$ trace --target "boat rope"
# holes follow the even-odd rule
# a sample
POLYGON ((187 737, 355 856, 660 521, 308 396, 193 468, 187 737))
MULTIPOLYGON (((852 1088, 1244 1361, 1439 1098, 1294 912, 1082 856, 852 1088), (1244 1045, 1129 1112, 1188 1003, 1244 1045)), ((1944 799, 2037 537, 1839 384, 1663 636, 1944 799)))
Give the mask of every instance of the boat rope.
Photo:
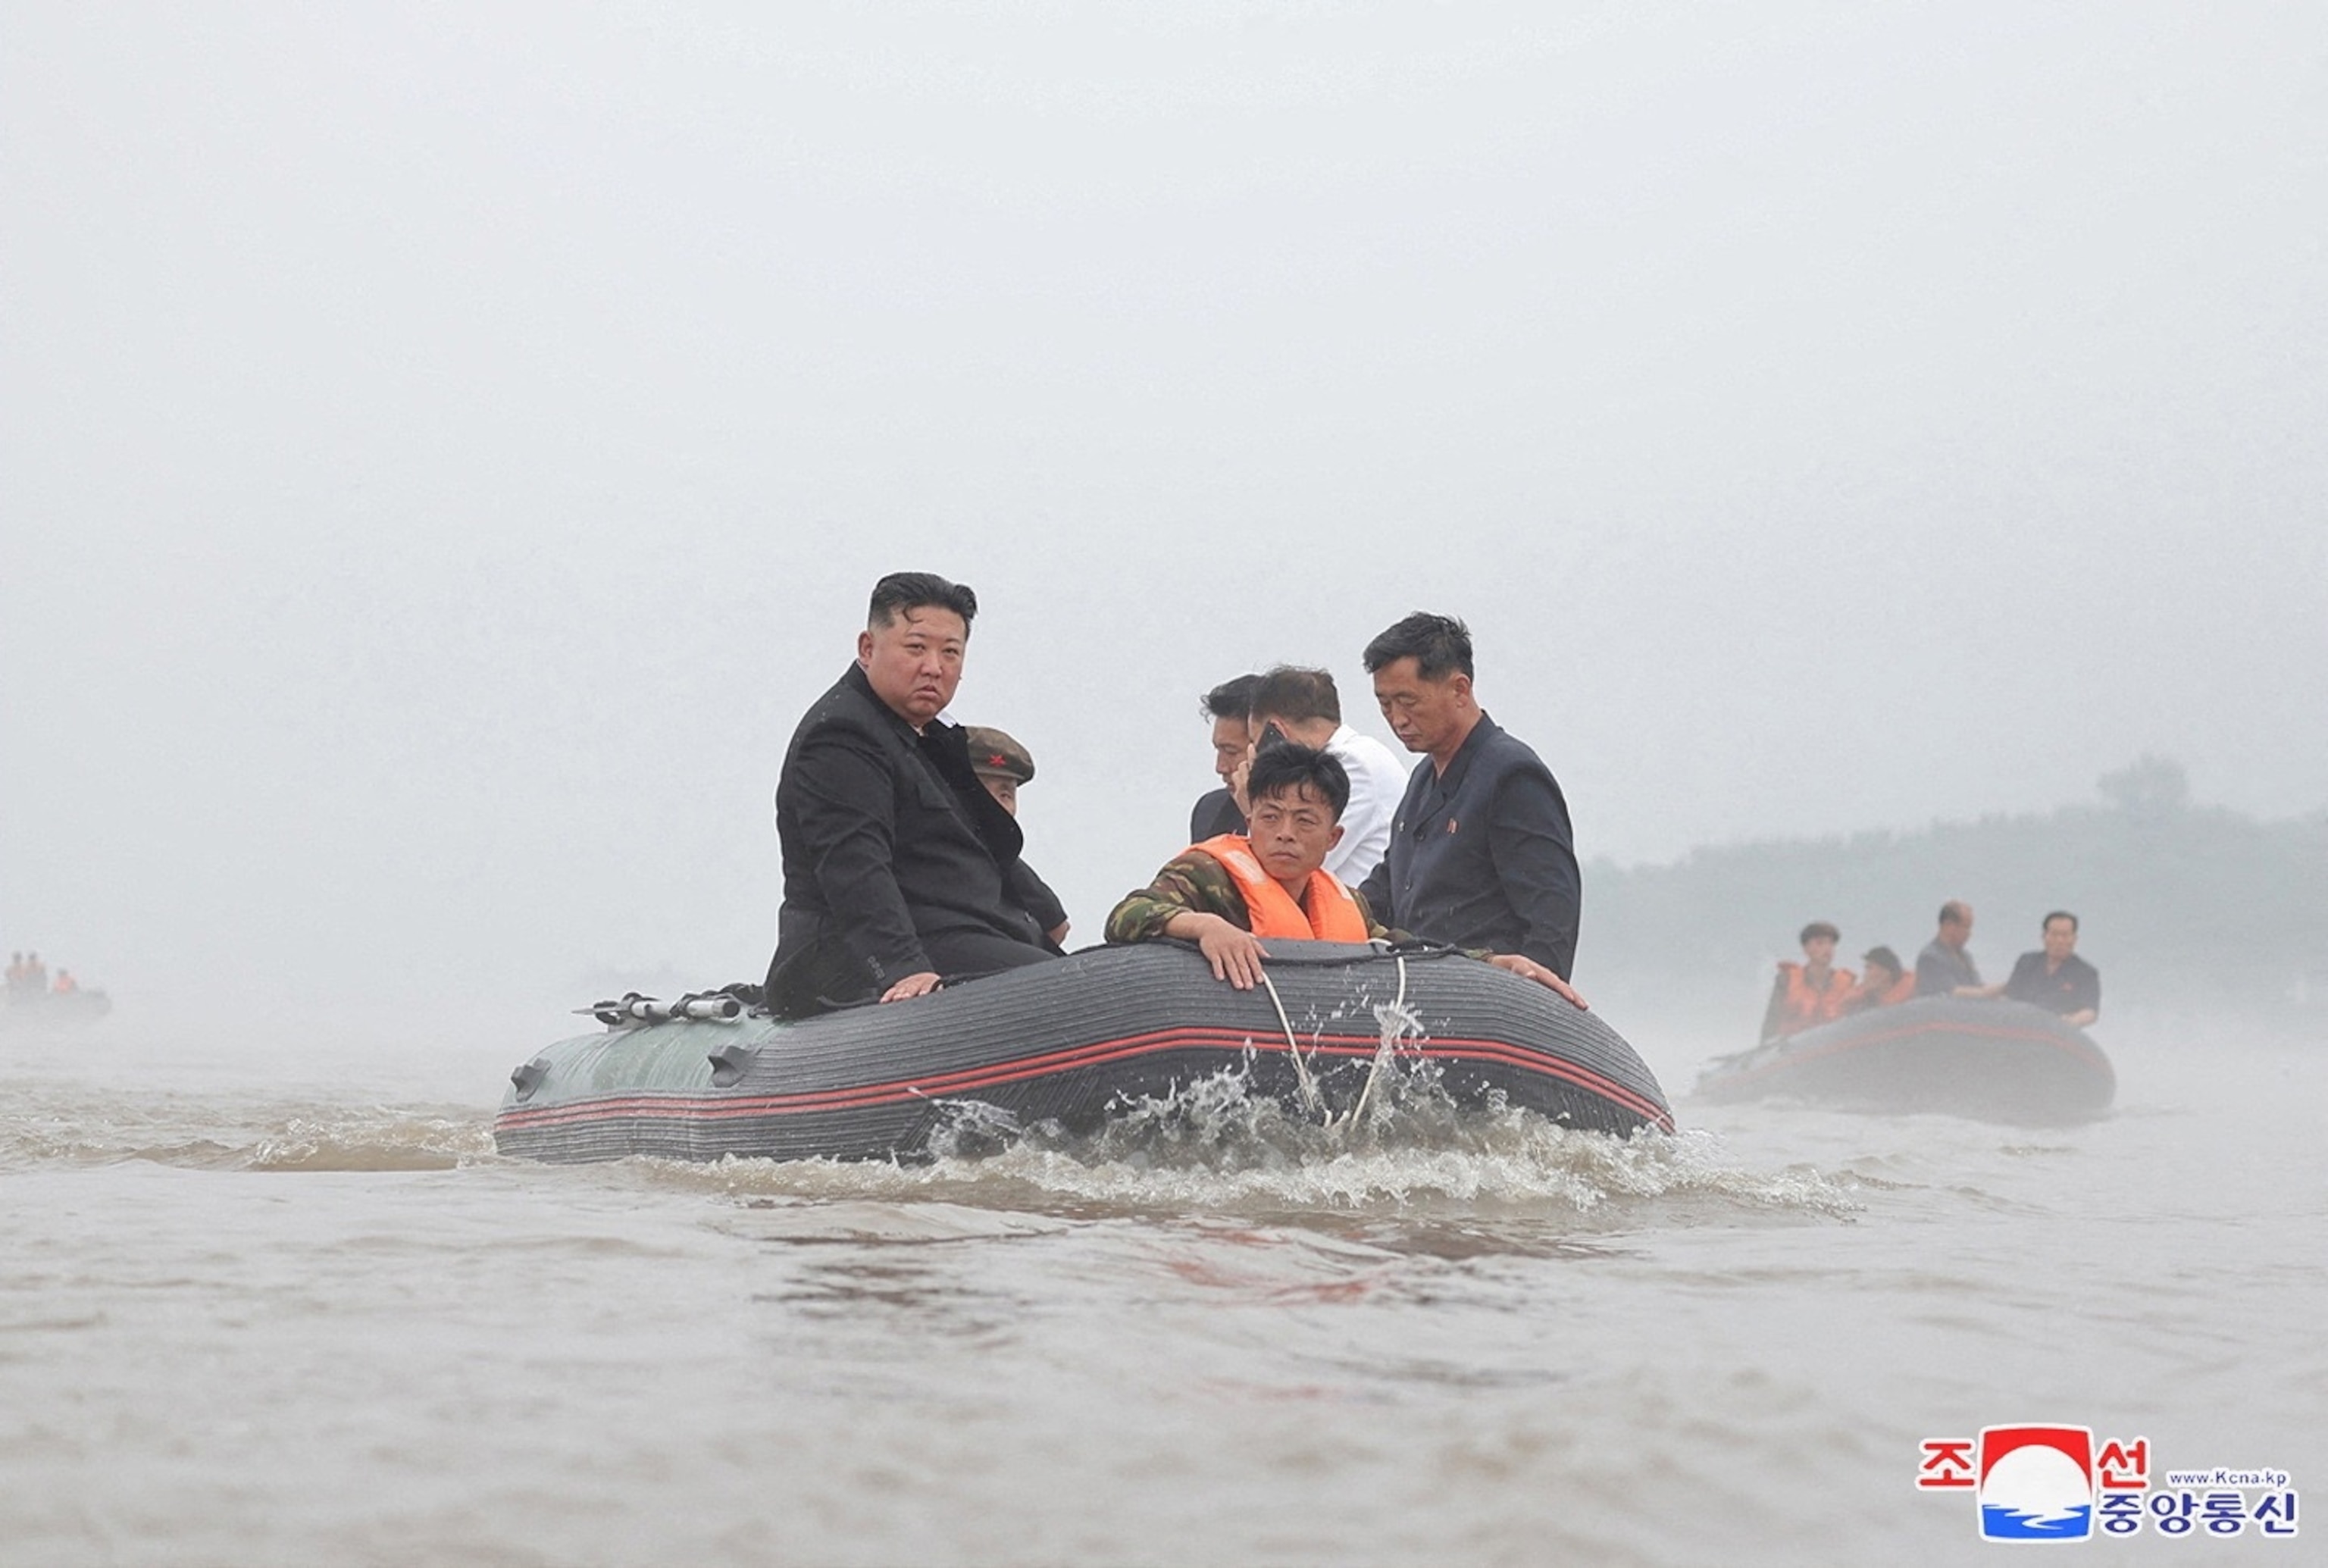
POLYGON ((1320 1112, 1329 1124, 1331 1119, 1291 1025, 1287 1011, 1265 967, 1261 975, 1288 1041, 1304 1104, 1310 1109, 1320 1112))
POLYGON ((1379 1014, 1385 1032, 1382 1047, 1376 1053, 1360 1094, 1346 1121, 1355 1126, 1369 1102, 1384 1066, 1394 1049, 1397 1035, 1392 1030, 1403 1030, 1407 1020, 1404 1011, 1408 975, 1403 953, 1397 955, 1398 991, 1388 1014, 1379 1014))

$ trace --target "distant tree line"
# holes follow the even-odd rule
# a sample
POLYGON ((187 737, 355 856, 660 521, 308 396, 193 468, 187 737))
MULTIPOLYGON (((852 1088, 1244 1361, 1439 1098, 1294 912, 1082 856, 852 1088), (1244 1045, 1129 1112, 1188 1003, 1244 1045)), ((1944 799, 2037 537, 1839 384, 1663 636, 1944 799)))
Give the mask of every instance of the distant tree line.
POLYGON ((1587 991, 1696 1016, 1710 1023, 1734 1013, 1739 1034, 1751 1034, 1774 959, 1797 957, 1795 933, 1810 919, 1833 920, 1845 933, 1838 961, 1856 969, 1858 953, 1881 942, 1910 960, 1932 934, 1940 902, 1963 897, 1976 909, 1972 950, 1987 979, 2003 979, 2017 953, 2036 948, 2042 915, 2064 907, 2082 918, 2080 951, 2103 971, 2106 1019, 2121 1005, 2175 1011, 2219 1008, 2328 1023, 2328 809, 2295 821, 2260 821, 2227 809, 2192 804, 2184 769, 2170 759, 2145 757, 2098 781, 2105 805, 2065 807, 2042 815, 1998 815, 1917 831, 1702 849, 1670 865, 1623 868, 1603 861, 1589 866, 1578 980, 1587 991))

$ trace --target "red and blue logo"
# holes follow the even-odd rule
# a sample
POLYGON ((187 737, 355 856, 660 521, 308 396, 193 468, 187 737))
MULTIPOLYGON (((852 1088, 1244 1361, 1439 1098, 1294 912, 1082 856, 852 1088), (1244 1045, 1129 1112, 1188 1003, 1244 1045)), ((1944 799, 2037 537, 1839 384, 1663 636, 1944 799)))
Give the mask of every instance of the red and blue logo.
POLYGON ((1976 1496, 1984 1540, 2035 1541, 2085 1540, 2092 1534, 2095 1489, 2092 1431, 2088 1427, 2016 1425, 1983 1428, 1978 1436, 1976 1496))

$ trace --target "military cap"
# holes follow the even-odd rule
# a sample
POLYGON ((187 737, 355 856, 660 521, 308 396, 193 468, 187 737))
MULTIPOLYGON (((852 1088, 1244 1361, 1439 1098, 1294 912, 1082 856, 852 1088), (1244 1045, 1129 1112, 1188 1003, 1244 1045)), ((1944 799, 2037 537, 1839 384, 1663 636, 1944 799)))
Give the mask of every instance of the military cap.
POLYGON ((1032 781, 1036 772, 1035 763, 1027 749, 1005 731, 990 727, 972 726, 965 730, 971 764, 974 772, 1011 778, 1022 784, 1032 781))

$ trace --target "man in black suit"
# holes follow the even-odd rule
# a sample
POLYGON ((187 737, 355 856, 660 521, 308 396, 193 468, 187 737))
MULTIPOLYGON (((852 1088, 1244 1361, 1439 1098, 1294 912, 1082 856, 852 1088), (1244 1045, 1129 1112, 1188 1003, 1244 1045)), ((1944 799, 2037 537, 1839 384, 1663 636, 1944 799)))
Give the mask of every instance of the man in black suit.
POLYGON ((1197 843, 1218 835, 1244 833, 1247 824, 1232 786, 1232 780, 1249 756, 1253 737, 1249 726, 1250 698, 1262 679, 1257 673, 1247 673, 1221 683, 1205 695, 1200 710, 1212 720, 1212 739, 1216 772, 1223 786, 1201 796, 1192 810, 1189 843, 1197 843))
POLYGON ((888 1003, 936 991, 944 977, 963 978, 1041 962, 1057 954, 1013 890, 1026 875, 1017 822, 976 779, 962 728, 939 719, 959 686, 977 598, 971 589, 929 573, 896 573, 877 583, 853 666, 810 709, 791 738, 775 796, 784 880, 778 941, 766 983, 767 1004, 781 1017, 798 1017, 874 997, 888 1003))
POLYGON ((2042 949, 2021 955, 2002 994, 2059 1013, 2070 1025, 2083 1028, 2098 1019, 2101 991, 2097 969, 2075 953, 2079 934, 2079 917, 2067 910, 2048 913, 2041 924, 2042 949))
POLYGON ((1572 972, 1581 915, 1581 878, 1564 795, 1554 775, 1531 747, 1502 729, 1479 706, 1473 693, 1472 643, 1462 621, 1419 611, 1387 629, 1368 644, 1363 655, 1380 708, 1394 734, 1410 752, 1422 754, 1395 813, 1387 854, 1359 889, 1381 920, 1430 942, 1524 955, 1559 980, 1554 987, 1582 1005, 1565 983, 1572 972))

